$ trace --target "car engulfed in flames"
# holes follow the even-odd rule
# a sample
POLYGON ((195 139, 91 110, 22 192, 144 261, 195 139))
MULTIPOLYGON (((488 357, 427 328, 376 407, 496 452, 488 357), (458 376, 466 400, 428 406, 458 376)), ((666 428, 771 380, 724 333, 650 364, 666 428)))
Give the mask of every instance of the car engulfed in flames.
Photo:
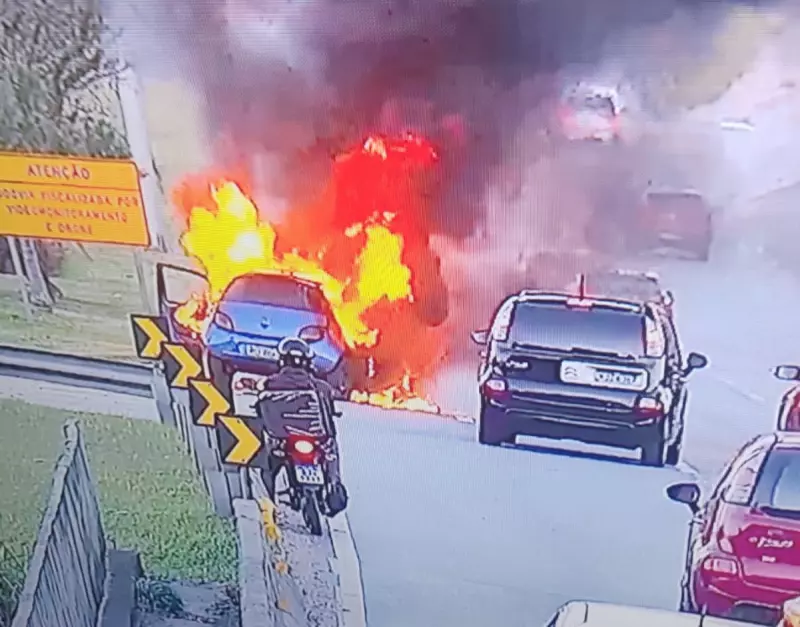
POLYGON ((213 174, 187 178, 173 193, 173 202, 186 222, 180 241, 185 253, 199 264, 208 283, 207 292, 194 294, 173 311, 175 323, 203 338, 226 289, 237 277, 257 273, 289 275, 318 285, 329 305, 345 351, 369 363, 369 376, 350 392, 350 400, 386 408, 439 413, 439 406, 423 397, 418 389, 445 354, 441 326, 447 316, 447 292, 436 255, 431 251, 425 222, 428 172, 439 160, 433 145, 418 136, 407 135, 397 138, 373 136, 334 160, 328 189, 315 205, 294 208, 276 222, 261 216, 243 177, 213 174))

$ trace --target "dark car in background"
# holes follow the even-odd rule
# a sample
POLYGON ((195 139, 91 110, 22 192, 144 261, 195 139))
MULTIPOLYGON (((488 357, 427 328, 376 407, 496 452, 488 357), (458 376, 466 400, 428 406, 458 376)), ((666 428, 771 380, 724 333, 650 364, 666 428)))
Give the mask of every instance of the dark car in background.
POLYGON ((680 602, 682 610, 773 625, 778 623, 784 602, 800 595, 800 433, 774 433, 756 437, 742 447, 725 468, 704 503, 700 504, 701 490, 695 483, 677 483, 666 488, 669 499, 689 505, 693 515, 689 535, 680 602))
POLYGON ((507 298, 496 311, 490 329, 472 332, 472 340, 485 347, 479 371, 480 399, 478 438, 481 443, 495 445, 513 442, 517 435, 574 440, 640 450, 643 465, 658 466, 678 463, 682 444, 687 398, 685 378, 692 370, 706 366, 706 357, 692 352, 683 365, 677 333, 670 317, 657 307, 647 303, 524 290, 507 298))
POLYGON ((696 191, 650 190, 644 195, 638 217, 638 223, 635 234, 636 246, 639 250, 648 250, 668 248, 688 253, 700 260, 705 261, 709 260, 713 235, 712 210, 702 194, 696 191))

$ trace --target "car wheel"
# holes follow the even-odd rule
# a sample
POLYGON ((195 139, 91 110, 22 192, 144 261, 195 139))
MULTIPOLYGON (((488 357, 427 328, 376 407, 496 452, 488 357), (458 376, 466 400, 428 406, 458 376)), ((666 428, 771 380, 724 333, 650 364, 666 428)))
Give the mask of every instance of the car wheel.
POLYGON ((665 463, 667 445, 664 431, 663 420, 661 425, 658 429, 653 431, 652 435, 642 443, 641 465, 651 467, 663 467, 665 463))
POLYGON ((493 446, 499 446, 508 440, 509 436, 505 429, 505 425, 495 419, 492 411, 486 407, 485 403, 482 401, 478 425, 478 440, 481 444, 493 446))

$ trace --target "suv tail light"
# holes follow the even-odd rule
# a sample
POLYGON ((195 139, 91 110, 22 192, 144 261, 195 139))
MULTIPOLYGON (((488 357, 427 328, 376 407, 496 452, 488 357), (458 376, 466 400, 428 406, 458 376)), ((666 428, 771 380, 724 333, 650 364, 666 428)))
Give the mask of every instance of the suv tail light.
POLYGON ((702 569, 707 572, 718 574, 734 576, 738 575, 739 571, 737 560, 730 558, 709 556, 702 561, 702 569))
POLYGON ((652 397, 645 396, 638 398, 636 405, 636 413, 642 417, 661 418, 664 414, 664 407, 660 400, 652 397))
POLYGON ((648 316, 645 319, 644 335, 645 353, 646 357, 658 358, 663 356, 665 351, 666 345, 665 338, 662 330, 654 319, 648 316))
POLYGON ((504 380, 495 378, 491 378, 484 382, 482 387, 484 396, 491 399, 502 399, 508 395, 508 383, 504 380))
POLYGON ((234 326, 232 321, 230 317, 224 313, 217 311, 214 317, 214 323, 221 328, 230 331, 234 331, 234 326))

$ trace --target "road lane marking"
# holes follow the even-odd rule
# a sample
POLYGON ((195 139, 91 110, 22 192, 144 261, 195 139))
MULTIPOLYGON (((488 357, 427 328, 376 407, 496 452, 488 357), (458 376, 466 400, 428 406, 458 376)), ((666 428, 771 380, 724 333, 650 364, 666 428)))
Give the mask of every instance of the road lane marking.
POLYGON ((733 381, 726 377, 713 373, 710 375, 716 380, 732 390, 732 391, 745 398, 757 404, 763 404, 767 403, 767 400, 761 396, 757 394, 744 389, 733 381))
POLYGON ((696 479, 700 478, 700 473, 698 469, 691 464, 683 460, 681 460, 674 468, 680 472, 691 476, 696 479))
POLYGON ((333 561, 335 570, 339 580, 339 591, 341 599, 343 627, 366 627, 366 613, 360 563, 349 522, 346 513, 343 512, 336 517, 327 519, 327 523, 335 557, 333 561))

